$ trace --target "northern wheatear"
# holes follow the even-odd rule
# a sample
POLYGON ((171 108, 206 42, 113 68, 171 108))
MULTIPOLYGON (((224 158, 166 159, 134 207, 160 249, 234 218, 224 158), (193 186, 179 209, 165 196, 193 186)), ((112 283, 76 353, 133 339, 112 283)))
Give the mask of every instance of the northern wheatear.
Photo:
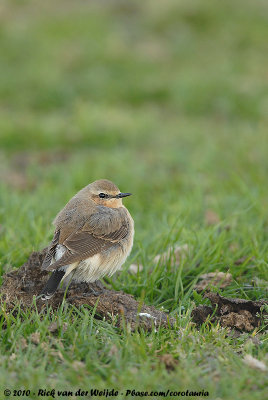
POLYGON ((50 245, 41 269, 53 272, 41 293, 41 299, 46 300, 53 296, 62 280, 67 281, 71 279, 77 282, 93 283, 106 275, 110 276, 116 272, 126 260, 132 248, 134 233, 134 223, 132 217, 122 202, 122 198, 131 195, 131 193, 121 193, 115 184, 107 180, 98 180, 85 187, 74 196, 58 214, 53 222, 56 228, 53 239, 50 245))

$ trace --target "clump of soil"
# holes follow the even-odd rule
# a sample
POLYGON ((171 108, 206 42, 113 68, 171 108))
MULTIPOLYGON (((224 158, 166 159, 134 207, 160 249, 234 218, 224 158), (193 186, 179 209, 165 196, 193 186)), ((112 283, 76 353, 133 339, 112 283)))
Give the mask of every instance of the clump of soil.
POLYGON ((234 298, 227 298, 212 292, 204 294, 204 297, 209 299, 212 305, 212 307, 204 305, 200 305, 193 310, 192 313, 193 320, 199 325, 205 322, 210 315, 212 317, 211 322, 219 322, 221 326, 226 327, 234 328, 240 332, 244 331, 249 332, 255 328, 260 326, 261 322, 267 320, 268 313, 261 310, 265 304, 268 304, 268 301, 262 300, 256 301, 234 298))
MULTIPOLYGON (((154 307, 141 304, 135 300, 133 296, 125 293, 106 289, 102 287, 100 292, 100 284, 95 284, 91 285, 85 284, 71 284, 66 293, 66 302, 77 306, 87 305, 94 307, 97 302, 96 313, 96 318, 104 318, 114 322, 116 326, 126 325, 132 330, 141 327, 147 330, 156 329, 162 325, 166 327, 174 324, 174 319, 163 312, 158 310, 154 307)), ((16 304, 19 302, 22 308, 29 308, 33 306, 33 297, 36 296, 36 307, 39 312, 45 311, 49 305, 54 311, 61 305, 64 297, 64 290, 59 289, 53 297, 49 300, 44 302, 38 297, 49 276, 48 272, 41 270, 41 266, 46 253, 46 249, 40 252, 33 252, 26 263, 20 268, 4 275, 3 280, 3 284, 0 290, 2 300, 6 302, 6 312, 11 312, 16 304)))

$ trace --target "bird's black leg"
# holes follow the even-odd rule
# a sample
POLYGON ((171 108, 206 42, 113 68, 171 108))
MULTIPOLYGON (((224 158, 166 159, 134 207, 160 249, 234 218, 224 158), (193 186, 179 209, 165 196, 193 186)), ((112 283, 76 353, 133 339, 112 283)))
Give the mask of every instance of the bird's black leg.
POLYGON ((50 277, 45 286, 42 290, 40 294, 41 295, 41 299, 45 301, 46 300, 50 299, 53 296, 57 289, 62 279, 65 274, 65 271, 61 270, 56 270, 54 271, 53 271, 50 277))

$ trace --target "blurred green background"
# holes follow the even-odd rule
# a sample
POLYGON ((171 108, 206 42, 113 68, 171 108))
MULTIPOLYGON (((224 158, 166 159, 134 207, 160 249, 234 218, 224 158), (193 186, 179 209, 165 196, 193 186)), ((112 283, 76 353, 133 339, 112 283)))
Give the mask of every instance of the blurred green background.
POLYGON ((175 241, 201 243, 210 231, 205 216, 208 209, 215 212, 220 222, 233 228, 224 241, 226 246, 217 259, 210 258, 204 268, 220 264, 225 267, 236 257, 249 254, 261 257, 259 274, 264 274, 264 255, 267 249, 267 199, 268 195, 267 130, 267 60, 268 2, 235 1, 213 2, 208 0, 192 1, 161 0, 157 1, 57 1, 39 2, 30 1, 1 1, 1 48, 0 77, 1 106, 0 110, 1 222, 2 238, 0 248, 3 266, 20 265, 31 251, 43 248, 51 238, 53 217, 75 192, 95 179, 104 178, 111 179, 124 191, 131 191, 135 196, 125 201, 136 221, 136 237, 133 256, 152 257, 163 243, 175 241))
POLYGON ((249 333, 233 340, 219 326, 210 328, 209 323, 199 331, 193 327, 190 316, 191 307, 205 301, 192 289, 200 274, 218 270, 231 272, 234 279, 230 286, 220 291, 223 295, 254 299, 267 298, 268 201, 268 108, 267 71, 268 1, 154 0, 139 1, 1 0, 0 7, 0 275, 26 261, 30 253, 47 246, 53 235, 52 221, 56 214, 79 189, 97 179, 106 178, 115 182, 122 191, 134 193, 123 202, 134 216, 136 233, 133 250, 123 272, 109 280, 111 285, 179 316, 179 331, 172 330, 132 335, 120 332, 106 321, 93 321, 87 308, 74 314, 69 308, 43 318, 34 312, 7 317, 8 329, 2 329, 1 380, 3 388, 10 379, 18 387, 61 387, 65 390, 79 385, 86 389, 95 385, 110 387, 128 387, 130 381, 137 390, 170 388, 207 389, 213 398, 265 399, 265 373, 246 367, 241 357, 246 353, 267 361, 267 338, 262 327, 258 332, 259 344, 255 346, 249 333), (155 265, 153 257, 174 244, 188 245, 190 251, 177 268, 172 261, 155 265), (158 357, 169 352, 176 361, 174 371, 168 371, 158 357), (66 332, 61 328, 54 338, 49 331, 51 320, 68 326, 66 332), (145 268, 136 275, 127 273, 130 262, 142 263, 145 268), (30 334, 41 332, 40 346, 31 343, 30 334), (55 356, 55 347, 61 356, 55 356))

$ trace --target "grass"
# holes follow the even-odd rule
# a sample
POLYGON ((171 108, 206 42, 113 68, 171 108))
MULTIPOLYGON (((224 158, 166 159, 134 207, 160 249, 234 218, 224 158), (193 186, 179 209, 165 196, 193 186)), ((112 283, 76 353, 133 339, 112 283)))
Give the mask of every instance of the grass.
POLYGON ((188 1, 104 2, 63 1, 38 3, 30 1, 4 1, 1 6, 0 117, 0 249, 2 274, 24 263, 30 253, 47 245, 53 234, 52 220, 65 203, 82 187, 99 178, 111 179, 123 190, 135 194, 124 202, 134 217, 136 230, 134 247, 123 272, 110 280, 111 287, 144 299, 147 304, 162 307, 178 318, 178 328, 149 333, 120 331, 111 323, 93 319, 94 311, 87 308, 77 310, 64 304, 57 314, 40 317, 36 312, 22 312, 18 306, 14 315, 4 316, 8 326, 1 330, 0 388, 29 389, 35 393, 38 388, 74 391, 78 389, 105 388, 144 390, 208 390, 212 399, 264 399, 267 388, 267 374, 244 365, 243 355, 250 354, 267 364, 267 333, 264 329, 232 339, 217 325, 206 324, 198 331, 191 321, 190 313, 194 305, 205 302, 192 288, 200 274, 217 270, 231 272, 234 280, 231 286, 218 292, 224 295, 249 299, 267 298, 267 249, 268 245, 267 176, 267 50, 267 4, 263 1, 211 2, 207 0, 188 1), (175 271, 172 262, 154 265, 153 257, 176 243, 189 245, 189 254, 175 271), (146 267, 135 276, 127 272, 128 266, 135 261, 146 267), (219 223, 208 225, 206 210, 212 210, 218 215, 219 223), (172 354, 175 369, 167 370, 163 354, 172 354), (52 321, 58 321, 63 328, 53 334, 47 330, 52 321), (240 266, 234 261, 243 256, 248 257, 240 266), (40 332, 40 339, 34 342, 31 335, 40 332), (256 346, 252 339, 257 333, 260 343, 256 346))

